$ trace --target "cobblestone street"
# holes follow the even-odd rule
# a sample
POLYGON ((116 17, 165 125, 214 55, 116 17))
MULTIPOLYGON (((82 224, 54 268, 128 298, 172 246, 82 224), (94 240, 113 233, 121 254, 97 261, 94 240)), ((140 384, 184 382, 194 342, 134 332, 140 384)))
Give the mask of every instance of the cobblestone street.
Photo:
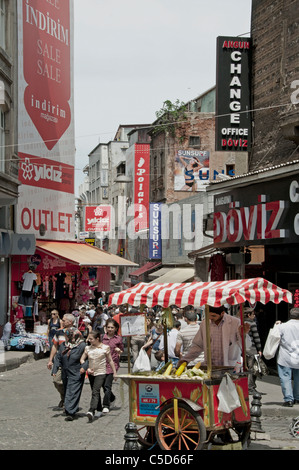
MULTIPOLYGON (((113 389, 117 399, 116 408, 106 415, 89 424, 85 414, 88 409, 91 394, 89 382, 84 385, 77 419, 72 422, 67 422, 61 410, 57 408, 59 401, 59 396, 52 382, 50 372, 47 368, 47 358, 22 365, 18 368, 0 374, 1 403, 0 427, 1 431, 0 444, 0 450, 72 450, 123 450, 124 442, 125 426, 128 421, 128 407, 121 407, 120 397, 120 380, 114 383, 113 389)), ((126 402, 127 392, 127 387, 123 386, 126 402)))
MULTIPOLYGON (((28 362, 15 369, 0 373, 1 410, 0 419, 0 450, 94 450, 119 451, 124 449, 125 426, 129 421, 128 398, 128 387, 119 380, 112 386, 117 399, 116 407, 107 414, 89 423, 85 414, 88 409, 90 398, 90 387, 87 379, 83 389, 78 418, 72 422, 67 422, 62 411, 57 408, 59 401, 59 395, 54 387, 50 373, 47 368, 47 358, 36 361, 28 362)), ((265 437, 257 440, 252 440, 248 450, 299 450, 299 440, 290 435, 289 428, 293 417, 299 414, 299 406, 289 410, 283 409, 271 393, 272 387, 271 382, 259 381, 259 390, 266 393, 262 397, 262 411, 261 424, 265 437)), ((122 362, 120 373, 127 373, 127 364, 122 362)), ((155 446, 155 453, 159 451, 155 446)))

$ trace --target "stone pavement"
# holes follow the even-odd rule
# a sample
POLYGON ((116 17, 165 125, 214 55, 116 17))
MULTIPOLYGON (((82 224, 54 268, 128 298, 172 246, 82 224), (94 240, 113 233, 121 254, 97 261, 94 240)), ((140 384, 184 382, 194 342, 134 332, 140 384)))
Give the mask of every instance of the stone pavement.
MULTIPOLYGON (((47 358, 36 360, 33 352, 19 351, 6 351, 5 356, 5 364, 0 364, 0 380, 1 402, 0 425, 0 450, 8 449, 13 450, 62 450, 66 449, 99 450, 123 450, 124 444, 125 426, 129 421, 128 398, 128 388, 123 382, 118 380, 113 386, 117 399, 117 405, 110 413, 96 420, 92 423, 88 423, 85 414, 88 408, 90 397, 90 388, 88 384, 84 386, 80 404, 79 418, 73 422, 66 422, 63 413, 56 407, 59 401, 59 396, 53 385, 50 373, 46 368, 47 358)), ((299 404, 291 408, 282 407, 282 395, 278 377, 271 375, 257 381, 258 389, 262 394, 261 403, 261 415, 260 420, 261 432, 251 434, 251 442, 249 450, 299 450, 299 439, 292 436, 289 430, 293 418, 299 417, 299 404)), ((127 373, 127 364, 122 362, 120 373, 127 373)), ((250 396, 250 402, 254 397, 250 396)))

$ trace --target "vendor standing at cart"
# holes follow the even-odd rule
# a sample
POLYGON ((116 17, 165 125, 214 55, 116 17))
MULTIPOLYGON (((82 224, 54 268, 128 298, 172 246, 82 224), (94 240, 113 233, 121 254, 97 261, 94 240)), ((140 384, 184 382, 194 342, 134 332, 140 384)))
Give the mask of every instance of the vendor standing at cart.
MULTIPOLYGON (((242 336, 240 319, 227 314, 224 306, 219 307, 209 307, 210 327, 211 349, 211 358, 213 366, 226 366, 235 367, 237 363, 241 363, 242 347, 242 336)), ((206 358, 207 345, 206 344, 206 333, 205 320, 203 320, 197 333, 194 338, 190 348, 186 354, 179 360, 177 367, 184 362, 188 363, 198 357, 200 353, 204 352, 206 358)), ((244 323, 244 333, 246 336, 246 342, 248 346, 252 343, 247 333, 250 331, 250 324, 244 323)))

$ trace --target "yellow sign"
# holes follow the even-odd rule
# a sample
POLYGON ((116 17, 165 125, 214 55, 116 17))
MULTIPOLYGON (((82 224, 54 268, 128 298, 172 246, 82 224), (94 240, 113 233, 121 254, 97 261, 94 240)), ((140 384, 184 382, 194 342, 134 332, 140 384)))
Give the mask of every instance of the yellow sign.
POLYGON ((85 238, 85 242, 93 246, 95 245, 95 238, 85 238))

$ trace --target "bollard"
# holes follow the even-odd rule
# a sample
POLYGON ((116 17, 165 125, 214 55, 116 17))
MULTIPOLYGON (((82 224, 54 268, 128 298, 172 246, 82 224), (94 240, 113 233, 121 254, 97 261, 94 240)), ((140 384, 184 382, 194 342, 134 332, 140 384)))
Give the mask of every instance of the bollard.
POLYGON ((261 422, 260 418, 262 414, 261 407, 262 406, 261 401, 261 395, 258 391, 254 391, 253 395, 252 406, 250 410, 251 420, 251 431, 254 432, 264 432, 261 426, 261 422))
POLYGON ((124 450, 139 450, 137 428, 135 424, 131 422, 128 422, 125 427, 126 433, 124 437, 125 441, 124 450))

